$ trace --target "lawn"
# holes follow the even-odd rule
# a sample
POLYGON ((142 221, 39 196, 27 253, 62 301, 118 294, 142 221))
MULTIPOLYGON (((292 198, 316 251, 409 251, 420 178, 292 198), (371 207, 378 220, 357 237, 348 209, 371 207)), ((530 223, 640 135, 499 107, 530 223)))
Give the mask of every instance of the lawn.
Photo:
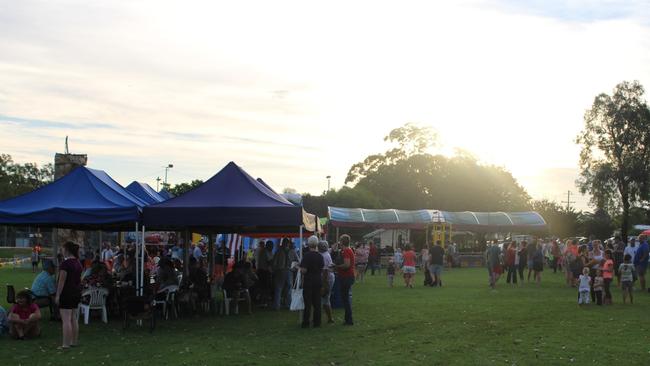
MULTIPOLYGON (((563 287, 562 275, 545 271, 541 288, 531 283, 517 288, 501 283, 496 291, 488 289, 485 269, 456 269, 445 273, 444 288, 421 287, 422 277, 418 277, 416 289, 387 288, 384 276, 367 277, 366 282, 354 285, 355 326, 341 326, 342 311, 336 311, 337 324, 315 329, 299 329, 297 313, 260 310, 251 316, 245 315, 227 317, 202 315, 177 320, 161 321, 152 335, 142 328, 134 327, 122 334, 120 322, 113 319, 107 326, 94 318, 89 326, 81 325, 79 348, 64 352, 55 350, 60 341, 60 323, 45 322, 42 339, 27 341, 0 340, 0 360, 6 365, 230 365, 559 365, 650 365, 650 344, 648 315, 650 295, 637 292, 635 305, 622 306, 619 289, 614 289, 614 305, 610 307, 591 306, 580 310, 575 303, 576 290, 563 287)), ((32 276, 30 269, 0 269, 0 284, 12 283, 20 287, 30 284, 32 276)), ((0 302, 6 307, 3 288, 0 302)))
MULTIPOLYGON (((30 257, 32 250, 32 248, 26 248, 4 247, 0 247, 0 258, 13 258, 14 256, 25 257, 30 257)), ((50 255, 51 253, 51 248, 43 248, 43 254, 50 255)))

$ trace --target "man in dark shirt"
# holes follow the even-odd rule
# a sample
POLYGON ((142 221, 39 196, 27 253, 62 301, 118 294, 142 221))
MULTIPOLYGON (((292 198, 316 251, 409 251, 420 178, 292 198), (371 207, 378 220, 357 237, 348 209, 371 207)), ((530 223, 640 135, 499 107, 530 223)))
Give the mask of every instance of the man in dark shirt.
POLYGON ((321 295, 320 291, 322 286, 322 278, 324 266, 323 256, 318 251, 318 238, 312 235, 308 240, 309 251, 305 253, 300 264, 300 270, 303 276, 303 290, 304 308, 302 326, 304 328, 308 328, 310 323, 310 316, 313 307, 313 327, 320 327, 321 323, 321 295))
POLYGON ((430 263, 429 270, 433 278, 433 286, 442 286, 441 278, 442 270, 444 263, 444 257, 445 251, 442 247, 440 242, 438 239, 435 246, 431 249, 429 259, 430 257, 430 263))

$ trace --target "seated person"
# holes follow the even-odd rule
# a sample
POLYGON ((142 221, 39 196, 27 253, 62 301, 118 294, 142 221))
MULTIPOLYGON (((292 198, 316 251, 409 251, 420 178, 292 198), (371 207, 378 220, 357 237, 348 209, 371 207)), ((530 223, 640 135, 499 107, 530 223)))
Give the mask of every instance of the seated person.
POLYGON ((82 286, 86 288, 89 287, 98 287, 111 288, 113 284, 112 283, 112 279, 108 272, 108 268, 103 262, 96 261, 90 269, 89 273, 86 277, 82 279, 82 286))
POLYGON ((191 284, 194 291, 198 296, 198 300, 205 300, 210 298, 210 287, 208 281, 208 277, 207 273, 201 264, 202 264, 202 260, 198 261, 193 258, 190 258, 189 279, 191 284))
MULTIPOLYGON (((231 299, 230 306, 237 306, 240 298, 243 296, 247 304, 248 313, 252 315, 252 307, 251 298, 248 289, 254 282, 252 277, 248 275, 244 263, 238 262, 240 263, 235 264, 233 271, 230 272, 224 277, 223 288, 226 292, 226 296, 231 299)), ((250 271, 254 277, 255 276, 251 267, 250 271)))
POLYGON ((124 256, 118 272, 117 273, 117 277, 119 281, 126 282, 135 282, 135 258, 132 252, 127 252, 124 256))
POLYGON ((0 307, 0 336, 1 336, 8 332, 8 326, 7 313, 5 309, 1 306, 0 307))
POLYGON ((15 339, 22 340, 39 336, 40 332, 39 320, 41 319, 41 315, 39 307, 32 302, 30 294, 28 291, 21 291, 16 296, 16 302, 11 309, 8 317, 10 328, 10 333, 15 339))
POLYGON ((167 257, 162 257, 159 262, 159 265, 156 277, 157 292, 165 288, 171 286, 178 286, 178 276, 175 270, 171 261, 167 257))
POLYGON ((31 288, 31 292, 33 297, 33 302, 40 307, 49 307, 51 319, 55 319, 54 302, 54 296, 56 292, 56 285, 55 276, 56 268, 51 260, 45 260, 43 263, 43 270, 34 280, 31 288))

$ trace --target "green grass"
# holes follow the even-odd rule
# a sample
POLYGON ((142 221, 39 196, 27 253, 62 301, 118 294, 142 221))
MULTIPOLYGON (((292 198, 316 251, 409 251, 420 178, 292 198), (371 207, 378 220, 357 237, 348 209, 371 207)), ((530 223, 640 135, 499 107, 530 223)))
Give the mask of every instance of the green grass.
MULTIPOLYGON (((545 271, 541 288, 529 283, 516 289, 500 282, 496 292, 488 289, 485 269, 463 269, 445 272, 444 288, 425 288, 421 286, 422 277, 418 276, 416 289, 387 288, 384 276, 367 277, 366 283, 354 285, 355 327, 341 326, 342 310, 336 310, 337 324, 316 329, 300 330, 296 313, 258 310, 251 316, 242 315, 228 317, 201 315, 178 320, 161 321, 151 336, 144 328, 133 327, 123 334, 120 323, 113 318, 107 326, 94 318, 88 326, 81 324, 80 339, 83 346, 63 353, 55 349, 60 344, 60 323, 45 322, 42 339, 20 342, 2 338, 0 342, 0 360, 6 365, 145 365, 410 365, 617 365, 648 365, 650 361, 650 344, 648 316, 650 295, 637 292, 634 305, 622 306, 619 289, 614 289, 614 305, 610 307, 590 306, 580 310, 576 304, 576 290, 563 287, 562 274, 545 271)), ((33 276, 28 269, 0 269, 0 283, 13 282, 17 287, 28 286, 33 276)))
MULTIPOLYGON (((30 257, 32 250, 31 248, 18 248, 8 247, 0 248, 0 258, 13 258, 14 256, 25 257, 30 257)), ((51 248, 43 248, 42 254, 51 255, 51 248)))

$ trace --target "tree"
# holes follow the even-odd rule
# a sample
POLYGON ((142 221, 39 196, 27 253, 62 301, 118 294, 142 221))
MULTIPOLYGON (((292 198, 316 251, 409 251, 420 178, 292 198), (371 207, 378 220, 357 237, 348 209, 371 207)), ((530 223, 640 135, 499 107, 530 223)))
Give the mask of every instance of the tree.
POLYGON ((282 193, 285 194, 296 194, 298 193, 296 189, 288 187, 287 187, 283 189, 282 193))
POLYGON ((204 183, 202 180, 194 180, 189 183, 183 183, 177 184, 173 187, 168 190, 171 193, 175 196, 179 196, 199 186, 204 183))
POLYGON ((576 235, 579 229, 579 217, 583 214, 562 207, 556 202, 545 199, 540 200, 536 200, 532 202, 532 208, 542 216, 547 223, 549 232, 551 235, 563 238, 576 235))
POLYGON ((631 205, 641 201, 648 196, 649 181, 650 139, 650 111, 646 102, 643 98, 644 89, 638 81, 621 83, 616 86, 611 96, 604 93, 596 96, 591 109, 586 112, 584 118, 584 128, 575 141, 583 146, 580 155, 580 177, 577 182, 582 193, 591 193, 592 202, 597 208, 612 211, 621 210, 621 237, 626 242, 629 229, 629 214, 631 205))
POLYGON ((355 184, 354 188, 363 188, 377 198, 381 208, 415 209, 432 208, 454 211, 466 210, 483 211, 518 210, 528 209, 530 198, 526 192, 504 168, 479 164, 474 156, 462 150, 458 150, 457 155, 451 158, 438 154, 434 155, 430 152, 437 144, 437 134, 430 128, 407 124, 390 132, 384 140, 397 145, 384 153, 372 155, 351 167, 345 183, 355 184))
POLYGON ((0 200, 8 199, 22 194, 30 192, 53 181, 54 172, 53 165, 49 163, 40 167, 35 163, 18 164, 14 162, 11 156, 6 154, 0 154, 0 200))

